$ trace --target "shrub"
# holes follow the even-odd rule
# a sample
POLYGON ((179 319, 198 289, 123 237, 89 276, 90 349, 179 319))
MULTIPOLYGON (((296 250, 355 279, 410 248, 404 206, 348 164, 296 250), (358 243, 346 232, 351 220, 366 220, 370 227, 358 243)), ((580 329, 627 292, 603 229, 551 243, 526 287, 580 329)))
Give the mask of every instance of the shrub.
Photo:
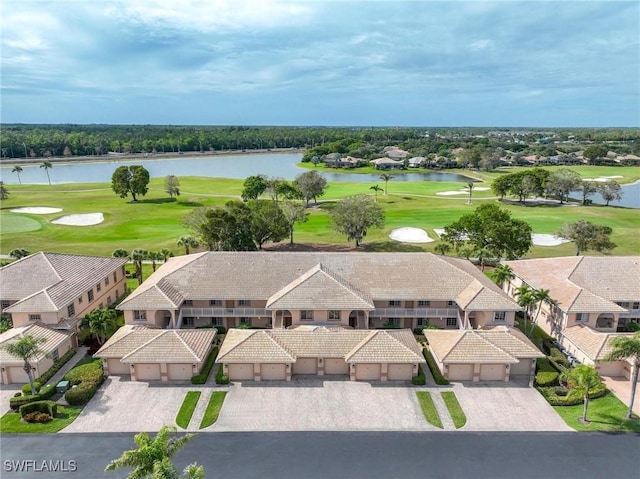
POLYGON ((218 368, 216 375, 215 382, 216 380, 216 384, 229 384, 230 380, 228 376, 224 375, 224 369, 222 363, 218 368))
MULTIPOLYGON (((29 383, 25 383, 21 388, 22 394, 27 395, 31 395, 31 387, 29 383)), ((36 390, 36 392, 40 392, 41 384, 38 380, 34 381, 34 386, 36 390)))
POLYGON ((74 386, 65 393, 65 399, 69 405, 75 406, 87 403, 93 396, 104 380, 104 373, 101 359, 87 358, 82 360, 64 376, 64 379, 70 381, 74 386))
POLYGON ((535 377, 536 384, 541 387, 557 386, 558 384, 559 374, 556 372, 538 372, 535 377))
POLYGON ((44 423, 48 422, 52 420, 52 416, 46 413, 44 413, 37 411, 27 413, 27 414, 23 416, 24 421, 30 423, 44 423))
POLYGON ((423 353, 435 382, 439 385, 446 385, 450 384, 449 380, 442 375, 436 364, 435 360, 431 354, 428 348, 424 348, 423 353))
POLYGON ((87 403, 94 395, 97 390, 98 385, 94 383, 81 383, 81 384, 70 389, 65 393, 65 399, 69 405, 74 406, 82 405, 87 403))
POLYGON ((426 376, 423 370, 421 364, 418 368, 418 374, 412 378, 412 384, 415 385, 425 385, 426 383, 426 376))
POLYGON ((227 328, 223 326, 216 326, 217 334, 226 334, 227 332, 227 328))
POLYGON ((39 412, 47 414, 52 417, 55 417, 57 413, 57 405, 55 401, 47 400, 42 401, 38 401, 26 404, 20 407, 19 410, 20 415, 23 417, 27 414, 34 412, 39 412))
POLYGON ((190 382, 193 384, 205 384, 208 377, 217 357, 218 351, 218 347, 213 347, 208 357, 207 358, 202 370, 199 374, 192 377, 190 382))
POLYGON ((549 354, 551 361, 562 367, 566 368, 570 368, 570 363, 566 357, 558 348, 552 347, 549 354))
POLYGON ((47 400, 55 394, 56 390, 55 385, 47 385, 42 388, 38 394, 34 395, 23 395, 10 398, 10 406, 12 410, 18 410, 22 405, 30 403, 37 401, 47 400))
POLYGON ((537 373, 542 372, 559 372, 559 370, 554 366, 556 365, 552 364, 548 358, 538 358, 536 361, 536 371, 537 373))
MULTIPOLYGON (((581 404, 583 403, 583 397, 579 392, 573 389, 560 388, 556 387, 537 387, 536 389, 540 392, 550 405, 555 406, 571 406, 581 404)), ((604 395, 607 390, 604 384, 601 383, 590 390, 590 399, 595 399, 604 395)))

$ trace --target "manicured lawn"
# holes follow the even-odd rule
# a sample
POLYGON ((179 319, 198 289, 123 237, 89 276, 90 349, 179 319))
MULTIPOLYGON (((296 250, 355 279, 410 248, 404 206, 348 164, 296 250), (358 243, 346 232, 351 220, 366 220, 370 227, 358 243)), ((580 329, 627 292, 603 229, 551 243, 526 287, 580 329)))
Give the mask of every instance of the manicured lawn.
POLYGON ((430 393, 426 391, 418 391, 416 393, 423 413, 426 421, 436 427, 442 429, 443 425, 438 413, 436 409, 432 398, 430 393))
POLYGON ((201 423, 199 428, 202 429, 212 425, 217 421, 220 411, 227 393, 226 391, 214 391, 211 396, 201 423))
POLYGON ((177 414, 176 419, 176 424, 180 427, 184 429, 188 427, 197 404, 199 399, 201 395, 201 391, 190 391, 186 393, 186 394, 180 409, 177 414))
POLYGON ((0 216, 0 220, 1 230, 3 234, 18 233, 22 233, 32 231, 36 231, 42 228, 42 224, 37 220, 20 214, 12 213, 2 213, 0 216))
POLYGON ((450 391, 440 392, 454 423, 456 429, 460 428, 466 424, 466 416, 463 411, 456 397, 454 392, 450 391))
POLYGON ((555 410, 571 428, 580 431, 635 432, 640 432, 640 419, 634 415, 636 419, 629 420, 625 418, 626 413, 628 408, 611 392, 607 391, 605 395, 600 398, 590 400, 588 405, 587 418, 591 422, 587 424, 583 424, 579 419, 583 413, 583 404, 572 406, 554 406, 555 410))
POLYGON ((40 424, 34 423, 22 423, 20 413, 8 412, 0 419, 0 433, 55 433, 61 430, 73 422, 81 412, 83 408, 75 407, 67 407, 59 405, 57 416, 49 422, 40 424))

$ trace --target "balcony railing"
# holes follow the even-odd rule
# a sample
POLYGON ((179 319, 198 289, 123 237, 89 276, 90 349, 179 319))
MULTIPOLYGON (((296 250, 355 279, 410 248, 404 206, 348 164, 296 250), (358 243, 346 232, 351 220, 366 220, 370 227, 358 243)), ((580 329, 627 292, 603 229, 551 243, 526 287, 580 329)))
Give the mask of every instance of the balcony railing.
POLYGON ((271 317, 271 312, 263 308, 224 308, 220 307, 218 308, 181 308, 181 315, 184 317, 260 317, 264 316, 271 317))
POLYGON ((628 312, 620 313, 619 317, 622 318, 640 318, 640 309, 629 309, 628 312))
POLYGON ((370 317, 392 317, 403 318, 412 317, 419 318, 438 317, 442 318, 453 317, 459 317, 459 313, 458 309, 452 308, 379 308, 370 312, 370 317))

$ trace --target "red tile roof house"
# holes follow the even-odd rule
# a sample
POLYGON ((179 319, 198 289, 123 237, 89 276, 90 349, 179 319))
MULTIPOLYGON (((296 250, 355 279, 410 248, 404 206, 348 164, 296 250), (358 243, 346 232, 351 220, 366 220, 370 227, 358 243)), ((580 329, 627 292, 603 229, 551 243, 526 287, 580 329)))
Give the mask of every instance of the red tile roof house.
POLYGON ((559 339, 562 345, 582 363, 595 366, 601 375, 631 378, 632 366, 628 361, 603 362, 610 349, 610 341, 617 336, 633 334, 617 332, 618 326, 625 322, 640 322, 640 256, 604 257, 573 256, 569 257, 504 261, 512 269, 516 277, 505 287, 508 293, 515 297, 515 289, 524 284, 536 289, 548 289, 551 297, 555 302, 553 306, 543 305, 537 316, 537 324, 547 333, 559 339))
POLYGON ((454 330, 513 325, 518 305, 468 261, 426 253, 310 253, 258 252, 205 252, 170 259, 119 305, 127 325, 142 325, 179 330, 207 326, 234 328, 242 323, 260 330, 229 330, 218 357, 232 379, 290 379, 292 374, 347 374, 353 379, 410 379, 424 359, 410 329, 428 325, 454 330), (376 349, 375 344, 388 345, 376 349))

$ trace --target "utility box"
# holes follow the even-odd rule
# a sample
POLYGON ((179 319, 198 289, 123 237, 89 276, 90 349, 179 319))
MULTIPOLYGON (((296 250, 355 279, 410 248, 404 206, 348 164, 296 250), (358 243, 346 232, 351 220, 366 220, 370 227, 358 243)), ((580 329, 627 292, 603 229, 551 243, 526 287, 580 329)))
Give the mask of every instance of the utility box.
POLYGON ((68 381, 60 381, 56 386, 56 392, 58 393, 62 393, 64 394, 70 387, 70 382, 68 381))

